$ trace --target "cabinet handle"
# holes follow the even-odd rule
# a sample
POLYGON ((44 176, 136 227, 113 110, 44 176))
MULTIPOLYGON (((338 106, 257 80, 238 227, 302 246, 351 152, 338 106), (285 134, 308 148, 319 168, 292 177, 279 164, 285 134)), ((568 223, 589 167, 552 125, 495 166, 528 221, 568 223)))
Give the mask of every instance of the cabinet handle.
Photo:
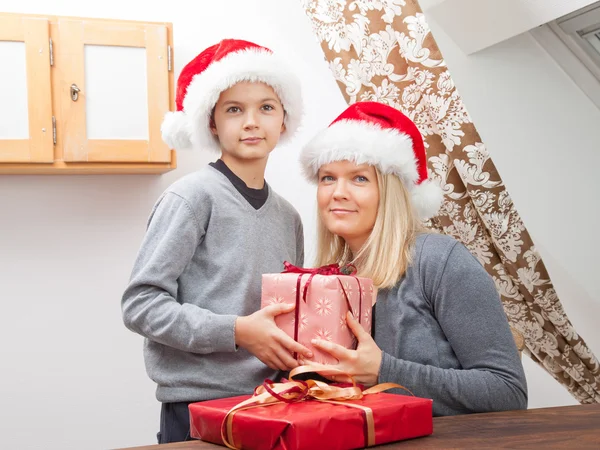
POLYGON ((70 93, 72 101, 77 101, 78 99, 79 92, 81 91, 79 87, 75 84, 73 83, 70 87, 70 93))

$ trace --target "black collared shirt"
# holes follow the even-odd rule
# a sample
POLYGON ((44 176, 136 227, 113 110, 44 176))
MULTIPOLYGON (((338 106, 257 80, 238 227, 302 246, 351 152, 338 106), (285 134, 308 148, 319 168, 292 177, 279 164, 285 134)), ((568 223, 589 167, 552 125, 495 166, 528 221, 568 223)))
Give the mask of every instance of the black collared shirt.
POLYGON ((239 193, 257 210, 261 208, 265 203, 268 197, 268 186, 266 181, 262 189, 257 189, 249 188, 244 181, 231 171, 227 165, 220 159, 209 164, 227 177, 239 193))

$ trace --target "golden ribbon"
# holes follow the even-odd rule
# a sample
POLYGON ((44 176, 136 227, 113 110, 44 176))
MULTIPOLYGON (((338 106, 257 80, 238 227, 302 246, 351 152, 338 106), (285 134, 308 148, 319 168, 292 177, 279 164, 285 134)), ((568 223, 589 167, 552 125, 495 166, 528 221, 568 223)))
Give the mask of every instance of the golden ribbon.
POLYGON ((394 388, 401 388, 413 395, 409 390, 399 384, 391 383, 384 383, 376 385, 363 391, 356 383, 353 377, 337 369, 325 369, 308 365, 298 367, 290 372, 288 382, 274 383, 268 380, 262 385, 256 388, 253 397, 239 403, 229 410, 222 422, 221 436, 224 443, 229 449, 238 450, 234 443, 233 432, 233 419, 236 413, 240 411, 257 407, 311 400, 347 406, 362 410, 365 415, 367 435, 366 442, 368 447, 375 445, 375 433, 373 412, 370 408, 348 401, 361 399, 366 395, 379 393, 394 388), (346 378, 349 386, 332 385, 316 380, 294 380, 293 377, 308 372, 317 372, 323 376, 340 375, 346 378))

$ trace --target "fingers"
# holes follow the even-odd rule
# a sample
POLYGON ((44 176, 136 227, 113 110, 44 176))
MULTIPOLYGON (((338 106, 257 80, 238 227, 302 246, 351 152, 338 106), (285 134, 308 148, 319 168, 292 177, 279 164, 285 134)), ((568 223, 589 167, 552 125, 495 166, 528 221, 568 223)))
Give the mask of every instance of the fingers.
POLYGON ((269 316, 275 317, 278 315, 290 312, 294 310, 296 304, 290 303, 280 303, 276 304, 270 305, 263 309, 269 316))
POLYGON ((299 357, 309 358, 313 358, 313 353, 308 348, 301 344, 297 342, 293 339, 283 332, 282 331, 279 340, 280 344, 287 349, 290 353, 297 353, 299 357))
POLYGON ((309 365, 311 366, 318 365, 320 364, 312 360, 304 358, 299 358, 299 363, 302 365, 309 365))
POLYGON ((311 342, 314 346, 328 353, 340 361, 348 359, 349 351, 345 348, 339 345, 329 341, 318 339, 313 339, 311 342))
POLYGON ((360 343, 362 339, 363 340, 372 336, 365 331, 361 324, 360 324, 349 311, 346 316, 346 321, 348 326, 360 343))
POLYGON ((299 362, 295 359, 292 356, 284 347, 274 342, 268 347, 262 355, 258 356, 261 361, 271 368, 286 371, 292 370, 299 365, 299 362))
POLYGON ((269 357, 262 361, 266 364, 266 365, 272 369, 286 371, 284 370, 288 370, 285 362, 280 359, 279 355, 275 352, 273 352, 269 357))
POLYGON ((286 350, 282 347, 280 347, 280 348, 276 350, 278 359, 286 366, 281 370, 290 370, 298 366, 299 364, 297 360, 293 358, 291 354, 286 350))

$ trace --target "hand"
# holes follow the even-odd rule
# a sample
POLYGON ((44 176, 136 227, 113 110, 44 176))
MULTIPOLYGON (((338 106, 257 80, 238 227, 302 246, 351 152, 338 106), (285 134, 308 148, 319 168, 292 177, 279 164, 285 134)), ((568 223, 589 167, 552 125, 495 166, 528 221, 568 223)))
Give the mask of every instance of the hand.
POLYGON ((312 352, 289 336, 276 325, 274 319, 277 315, 290 312, 295 308, 295 304, 275 304, 264 308, 248 316, 241 316, 236 319, 235 332, 235 343, 253 354, 270 368, 287 371, 296 367, 300 364, 291 356, 295 352, 300 357, 312 358, 312 352))
MULTIPOLYGON (((314 346, 338 359, 339 363, 335 365, 323 365, 304 359, 300 363, 313 365, 323 368, 324 372, 328 369, 337 369, 352 376, 357 383, 361 383, 368 387, 377 383, 382 357, 382 352, 373 339, 354 318, 350 312, 347 312, 346 321, 350 329, 356 337, 358 341, 358 345, 356 350, 350 350, 332 342, 319 339, 311 340, 314 346)), ((341 376, 328 376, 326 372, 321 375, 334 381, 347 381, 345 377, 341 376)))

